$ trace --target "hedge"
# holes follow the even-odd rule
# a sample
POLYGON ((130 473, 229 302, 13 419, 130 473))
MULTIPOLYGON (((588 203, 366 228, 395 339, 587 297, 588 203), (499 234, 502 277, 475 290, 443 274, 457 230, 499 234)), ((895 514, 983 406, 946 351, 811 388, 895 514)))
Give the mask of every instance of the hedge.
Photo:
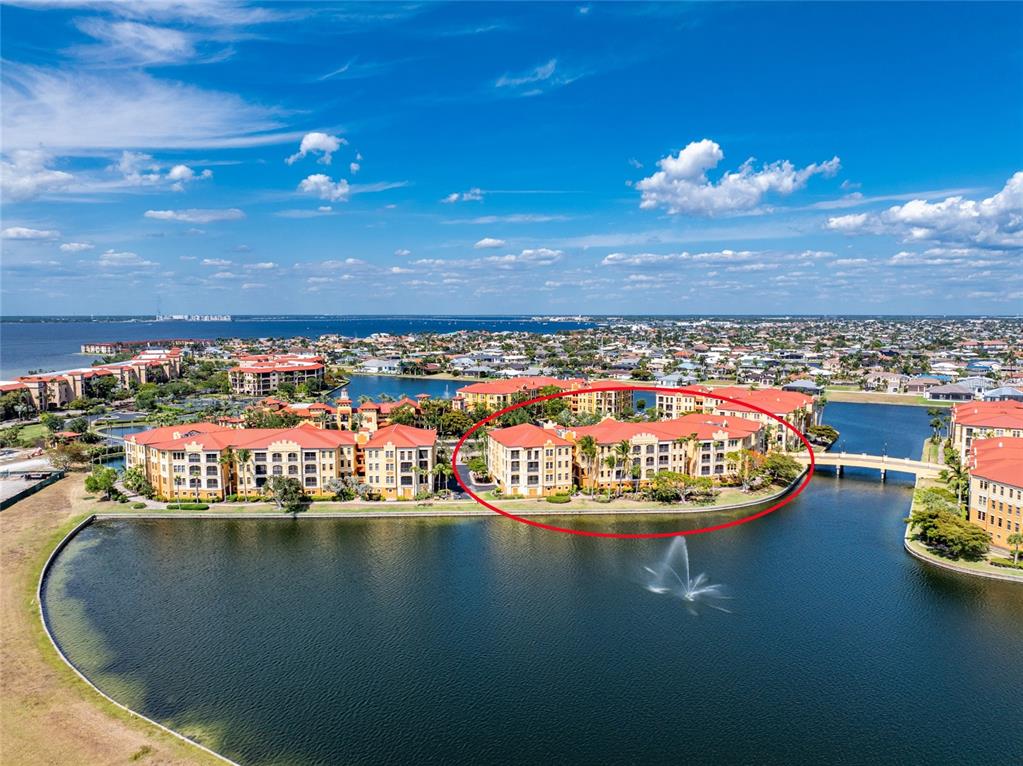
POLYGON ((143 509, 147 507, 145 502, 136 502, 132 504, 131 508, 136 509, 143 509))
POLYGON ((168 510, 204 511, 209 509, 210 505, 203 503, 173 503, 166 506, 168 510))
POLYGON ((561 504, 570 502, 571 497, 567 495, 549 495, 546 499, 548 503, 561 504))

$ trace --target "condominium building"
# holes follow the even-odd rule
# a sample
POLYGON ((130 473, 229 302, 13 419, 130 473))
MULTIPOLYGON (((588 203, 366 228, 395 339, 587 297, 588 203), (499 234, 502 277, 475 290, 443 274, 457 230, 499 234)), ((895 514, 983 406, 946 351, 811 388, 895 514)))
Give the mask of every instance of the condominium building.
POLYGON ((818 417, 813 397, 801 393, 773 388, 762 388, 754 389, 732 386, 714 389, 704 402, 705 409, 719 415, 744 418, 758 422, 769 428, 771 433, 768 446, 783 451, 798 450, 802 443, 796 434, 759 410, 763 410, 793 426, 798 432, 805 433, 818 417), (742 403, 735 403, 715 398, 716 394, 742 403))
POLYGON ((22 376, 13 381, 2 382, 0 388, 3 392, 24 391, 27 403, 37 410, 44 411, 54 407, 61 408, 77 398, 87 398, 92 395, 94 383, 102 379, 113 379, 117 387, 128 390, 146 383, 163 382, 177 378, 181 371, 182 352, 180 348, 160 349, 153 348, 140 352, 132 360, 48 373, 22 376))
POLYGON ((617 388, 621 390, 599 391, 588 391, 563 398, 565 408, 574 414, 620 415, 632 406, 632 392, 627 382, 611 380, 587 381, 581 378, 561 379, 543 376, 530 376, 476 383, 459 389, 453 403, 457 409, 471 410, 481 406, 491 411, 499 410, 521 400, 535 398, 545 389, 553 388, 562 391, 573 391, 592 388, 617 388))
POLYGON ((308 494, 329 494, 332 480, 351 478, 366 484, 384 499, 409 498, 433 488, 433 469, 436 463, 436 432, 397 425, 370 433, 318 428, 309 422, 283 429, 257 429, 235 428, 213 423, 196 423, 158 428, 125 437, 126 468, 141 467, 160 499, 221 500, 229 494, 258 494, 271 477, 280 476, 297 479, 308 494))
POLYGON ((741 450, 766 451, 766 429, 762 423, 747 418, 699 413, 694 413, 670 420, 631 423, 607 418, 597 425, 566 429, 562 435, 576 445, 574 456, 579 485, 584 487, 611 488, 634 479, 641 484, 650 481, 658 471, 672 471, 692 476, 721 477, 734 473, 738 468, 727 455, 741 450), (592 437, 597 447, 597 455, 591 459, 582 453, 579 444, 587 436, 592 437), (623 443, 627 445, 627 454, 622 453, 620 447, 623 443), (616 462, 609 466, 609 458, 616 462))
POLYGON ((961 457, 968 454, 975 439, 983 439, 995 437, 1005 437, 1018 438, 1023 437, 1023 402, 1009 400, 988 402, 976 401, 956 405, 952 409, 949 432, 952 445, 961 457))
POLYGON ((385 499, 412 499, 422 492, 432 491, 435 484, 433 470, 436 464, 436 431, 401 425, 389 425, 372 433, 362 432, 358 434, 359 449, 363 454, 365 483, 385 499))
POLYGON ((236 360, 237 364, 228 371, 229 382, 233 393, 248 396, 266 396, 274 392, 283 384, 287 383, 297 386, 309 380, 322 380, 324 376, 324 360, 318 356, 300 354, 260 355, 239 356, 236 360))
POLYGON ((1009 536, 1023 531, 1023 438, 1015 437, 973 439, 970 448, 968 464, 970 474, 969 519, 989 532, 994 546, 1007 550, 1011 547, 1008 541, 1009 536))
POLYGON ((308 494, 326 493, 330 480, 356 475, 356 435, 350 432, 319 429, 309 424, 283 429, 249 429, 229 428, 211 423, 195 423, 158 428, 125 437, 126 468, 141 467, 160 498, 172 499, 221 500, 228 494, 258 494, 270 477, 281 476, 297 479, 308 494))
POLYGON ((471 410, 481 406, 493 411, 509 406, 519 399, 527 399, 539 396, 542 389, 552 387, 562 391, 582 388, 586 382, 581 379, 561 379, 543 376, 530 376, 507 379, 479 382, 459 389, 454 399, 454 406, 459 409, 471 410))
POLYGON ((489 433, 487 452, 488 469, 501 492, 507 495, 518 495, 534 497, 568 493, 573 485, 573 445, 571 441, 558 435, 555 430, 542 428, 532 424, 521 424, 512 427, 495 429, 489 433))

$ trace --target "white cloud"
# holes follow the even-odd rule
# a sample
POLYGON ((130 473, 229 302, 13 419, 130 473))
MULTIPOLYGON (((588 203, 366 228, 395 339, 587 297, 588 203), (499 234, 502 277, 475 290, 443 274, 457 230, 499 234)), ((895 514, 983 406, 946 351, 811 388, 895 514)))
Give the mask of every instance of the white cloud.
POLYGON ((298 189, 303 192, 316 195, 321 199, 333 201, 347 201, 351 193, 351 189, 346 179, 341 179, 335 183, 331 178, 323 174, 312 174, 300 182, 298 189))
POLYGON ((320 132, 309 132, 302 138, 298 152, 286 158, 285 162, 290 165, 312 153, 316 153, 320 155, 317 163, 327 165, 331 163, 333 153, 339 150, 341 146, 349 143, 343 138, 320 132))
POLYGON ((482 216, 466 219, 450 219, 442 222, 448 224, 462 224, 485 225, 500 223, 540 223, 569 220, 569 216, 559 215, 531 214, 512 214, 500 216, 494 215, 482 216))
POLYGON ((767 194, 773 192, 786 195, 804 187, 813 175, 832 176, 840 169, 838 156, 820 164, 814 163, 799 170, 788 160, 764 164, 758 170, 754 165, 754 158, 747 159, 736 172, 725 172, 716 183, 706 176, 706 172, 717 167, 725 155, 718 144, 708 138, 689 144, 675 156, 670 155, 658 161, 659 171, 637 182, 634 187, 641 192, 641 209, 664 208, 669 214, 687 214, 709 216, 754 210, 767 194))
POLYGON ((349 165, 350 174, 354 175, 358 173, 361 168, 360 163, 352 161, 349 165))
POLYGON ((394 251, 394 255, 401 257, 409 256, 413 253, 411 250, 404 248, 399 248, 394 251))
POLYGON ((192 223, 207 223, 219 221, 238 220, 245 217, 244 211, 236 208, 222 209, 194 209, 170 210, 148 210, 144 213, 144 217, 159 220, 163 220, 192 223))
POLYGON ((277 268, 278 264, 275 262, 267 261, 269 262, 258 262, 250 265, 250 268, 258 270, 267 270, 277 268))
POLYGON ((100 255, 97 262, 100 267, 107 268, 147 268, 156 267, 158 264, 154 262, 145 260, 133 252, 125 251, 115 251, 110 249, 100 255))
POLYGON ((59 249, 64 252, 82 252, 94 249, 94 245, 89 243, 75 242, 68 242, 60 245, 59 249))
POLYGON ((490 256, 482 259, 482 263, 501 269, 507 269, 532 266, 548 266, 562 259, 563 251, 545 248, 537 248, 535 249, 524 249, 520 253, 500 256, 490 256))
POLYGON ((854 232, 862 228, 868 219, 868 214, 863 213, 861 214, 853 214, 831 217, 827 221, 827 227, 837 231, 850 232, 854 232))
POLYGON ((600 265, 611 266, 627 265, 632 266, 648 266, 675 263, 690 259, 689 253, 674 253, 664 254, 646 253, 630 254, 618 252, 608 254, 602 260, 600 265))
POLYGON ((583 73, 567 73, 563 69, 559 70, 557 59, 553 58, 527 71, 516 74, 504 74, 495 81, 495 89, 506 92, 510 95, 526 97, 539 95, 555 88, 570 84, 581 77, 583 73))
POLYGON ((487 249, 504 247, 506 244, 505 240, 487 237, 481 239, 474 244, 474 249, 487 249))
POLYGON ((167 184, 172 191, 183 191, 186 183, 199 179, 206 180, 213 177, 212 170, 206 169, 197 174, 189 165, 177 164, 171 167, 166 174, 163 174, 163 165, 157 161, 149 154, 131 151, 123 151, 117 162, 110 166, 110 170, 120 173, 125 184, 132 186, 157 186, 167 184))
POLYGON ((214 259, 204 258, 201 262, 201 266, 206 266, 222 268, 232 265, 232 261, 223 259, 214 259))
POLYGON ((63 153, 79 150, 156 148, 241 147, 274 144, 296 139, 296 132, 277 132, 283 126, 274 110, 252 104, 231 93, 204 90, 185 83, 155 78, 143 72, 126 70, 87 71, 72 69, 50 69, 5 62, 2 89, 3 110, 2 121, 5 148, 10 150, 43 147, 63 153))
POLYGON ((72 51, 80 58, 109 66, 113 64, 142 66, 164 64, 182 63, 196 57, 195 36, 181 30, 122 20, 113 21, 94 16, 76 19, 75 23, 80 31, 98 40, 102 44, 75 47, 72 51))
POLYGON ((58 238, 61 232, 54 230, 42 230, 26 227, 15 226, 3 229, 0 235, 3 239, 16 240, 50 240, 58 238))
POLYGON ((0 160, 0 189, 6 201, 19 201, 32 199, 43 193, 65 190, 74 179, 72 174, 46 167, 52 158, 45 152, 37 149, 22 149, 12 151, 8 160, 0 160))
POLYGON ((461 201, 482 201, 484 193, 480 188, 474 187, 465 192, 459 193, 452 193, 441 199, 441 203, 449 204, 461 201))
POLYGON ((245 290, 260 289, 266 286, 262 283, 249 282, 241 285, 241 289, 245 290))
POLYGON ((979 200, 972 200, 960 195, 950 197, 938 202, 929 202, 924 199, 914 199, 902 205, 895 205, 879 213, 841 216, 827 219, 827 228, 857 234, 869 233, 893 235, 905 242, 934 242, 954 246, 959 245, 1001 248, 1023 248, 1023 170, 1012 175, 1001 190, 992 196, 979 200))

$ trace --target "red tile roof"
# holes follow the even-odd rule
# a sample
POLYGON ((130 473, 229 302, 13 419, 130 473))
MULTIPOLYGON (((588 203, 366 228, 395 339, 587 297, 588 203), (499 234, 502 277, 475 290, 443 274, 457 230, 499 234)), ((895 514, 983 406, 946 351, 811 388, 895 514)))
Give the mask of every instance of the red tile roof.
MULTIPOLYGON (((772 388, 752 389, 734 386, 713 389, 712 393, 708 398, 715 398, 712 394, 718 394, 767 411, 776 415, 786 415, 813 403, 812 397, 796 392, 772 388)), ((717 407, 722 410, 741 412, 755 412, 751 408, 721 400, 717 407)))
POLYGON ((1012 401, 995 401, 987 402, 977 401, 960 404, 953 407, 952 421, 957 424, 978 427, 1005 428, 1023 428, 1023 403, 1012 401))
POLYGON ((556 446, 571 446, 572 442, 557 435, 554 431, 545 429, 532 424, 522 424, 510 427, 495 429, 489 433, 489 437, 506 447, 519 448, 536 448, 543 447, 550 443, 556 446))
POLYGON ((274 443, 285 441, 296 443, 300 449, 332 449, 355 444, 356 438, 352 432, 321 429, 306 423, 291 428, 269 429, 228 428, 214 423, 195 423, 158 428, 124 437, 127 441, 163 450, 182 449, 188 444, 198 444, 204 449, 219 451, 228 447, 236 449, 263 449, 274 443))
POLYGON ((374 432, 364 447, 369 448, 377 448, 384 447, 389 442, 400 448, 428 447, 435 445, 437 432, 432 429, 423 429, 402 425, 391 425, 374 432))
POLYGON ((476 383, 459 389, 460 394, 468 393, 486 395, 504 395, 530 391, 537 391, 542 388, 553 386, 563 390, 578 388, 584 386, 584 381, 580 379, 565 380, 543 376, 530 376, 476 383))
POLYGON ((762 429, 763 424, 740 417, 695 413, 671 420, 632 423, 619 421, 608 418, 595 425, 574 428, 577 440, 587 435, 591 436, 600 444, 606 445, 630 440, 641 434, 650 434, 660 441, 670 441, 695 434, 700 441, 711 441, 716 433, 725 432, 728 438, 744 438, 762 429))
POLYGON ((971 446, 971 475, 999 483, 1023 488, 1023 438, 996 437, 985 439, 977 439, 971 446))

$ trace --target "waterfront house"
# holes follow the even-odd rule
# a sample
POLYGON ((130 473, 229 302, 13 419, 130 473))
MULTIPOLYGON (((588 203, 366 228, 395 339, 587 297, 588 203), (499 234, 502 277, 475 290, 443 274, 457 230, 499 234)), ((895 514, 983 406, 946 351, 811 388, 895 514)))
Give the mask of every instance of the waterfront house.
POLYGON ((974 399, 974 391, 966 387, 959 384, 947 384, 928 388, 925 395, 927 399, 935 401, 968 401, 974 399))
POLYGON ((531 424, 521 424, 512 427, 495 429, 488 434, 487 459, 488 469, 497 486, 503 494, 536 497, 570 493, 573 483, 573 442, 558 435, 554 428, 544 428, 531 424))
POLYGON ((1017 401, 1007 400, 1005 401, 976 401, 954 405, 952 409, 949 431, 953 446, 961 457, 967 455, 974 439, 998 437, 1023 438, 1023 403, 1017 401))

